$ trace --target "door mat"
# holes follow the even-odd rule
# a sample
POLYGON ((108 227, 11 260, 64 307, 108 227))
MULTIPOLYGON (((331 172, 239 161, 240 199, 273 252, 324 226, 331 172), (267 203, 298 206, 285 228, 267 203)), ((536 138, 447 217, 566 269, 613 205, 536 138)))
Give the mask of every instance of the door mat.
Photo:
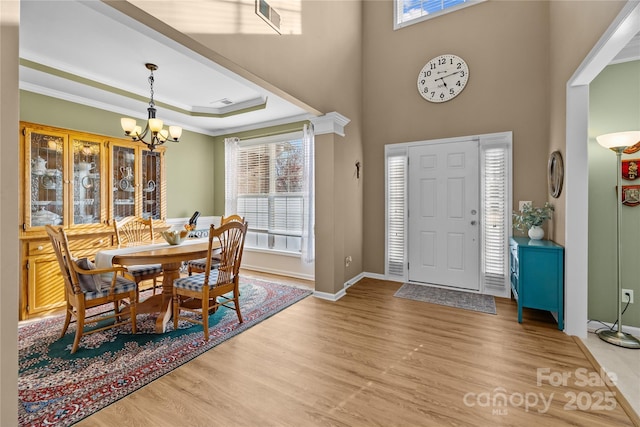
POLYGON ((491 314, 496 314, 495 300, 493 296, 435 287, 424 285, 406 283, 393 295, 397 297, 431 303, 491 314))

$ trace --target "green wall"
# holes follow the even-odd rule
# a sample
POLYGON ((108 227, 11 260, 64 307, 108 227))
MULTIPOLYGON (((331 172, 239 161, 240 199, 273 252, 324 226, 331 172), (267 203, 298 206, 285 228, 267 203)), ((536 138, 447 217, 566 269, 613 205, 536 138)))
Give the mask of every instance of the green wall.
MULTIPOLYGON (((179 143, 166 142, 167 208, 167 218, 190 217, 193 212, 199 210, 202 216, 222 215, 224 211, 224 143, 213 137, 185 130, 179 143)), ((119 138, 125 138, 120 125, 120 115, 110 112, 25 91, 20 91, 20 120, 119 138)), ((157 115, 163 115, 160 110, 157 115)))
MULTIPOLYGON (((615 132, 633 130, 640 130, 640 60, 608 66, 590 85, 589 147, 589 211, 588 314, 589 318, 614 323, 617 316, 616 305, 616 191, 616 157, 613 152, 600 146, 594 138, 598 135, 615 132)), ((638 265, 640 258, 640 206, 634 207, 623 206, 621 215, 622 219, 621 259, 622 263, 622 288, 634 290, 634 301, 623 316, 622 325, 640 327, 640 272, 638 265)), ((630 181, 623 180, 623 185, 640 185, 640 180, 630 181)), ((640 152, 633 155, 623 155, 623 159, 640 158, 640 152)))

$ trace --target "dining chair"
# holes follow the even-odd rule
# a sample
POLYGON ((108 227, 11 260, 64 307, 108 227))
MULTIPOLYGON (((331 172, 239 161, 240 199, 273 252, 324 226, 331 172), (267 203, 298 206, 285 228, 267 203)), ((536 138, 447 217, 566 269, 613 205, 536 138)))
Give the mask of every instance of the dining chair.
MULTIPOLYGON (((117 247, 126 246, 133 246, 154 243, 154 237, 153 220, 150 218, 143 218, 134 216, 130 216, 114 222, 114 227, 117 247)), ((163 271, 161 264, 151 264, 149 265, 138 265, 126 266, 125 275, 132 279, 138 286, 142 281, 149 280, 153 281, 152 292, 155 296, 158 277, 162 276, 163 271)))
MULTIPOLYGON (((194 273, 200 273, 205 271, 207 260, 206 258, 200 258, 202 259, 192 260, 187 262, 187 267, 188 275, 190 276, 194 273)), ((227 217, 221 217, 220 226, 233 221, 244 223, 246 219, 236 214, 234 214, 227 217)), ((219 251, 215 251, 212 255, 212 259, 211 268, 216 268, 219 263, 219 251)))
POLYGON ((60 339, 65 336, 72 317, 76 318, 76 331, 71 353, 76 353, 82 336, 98 332, 131 322, 132 333, 137 333, 136 319, 137 283, 118 274, 125 270, 121 267, 99 269, 87 258, 76 259, 71 255, 67 236, 62 226, 45 225, 45 228, 54 249, 65 282, 66 316, 60 339), (103 305, 113 302, 113 313, 104 311, 87 316, 87 310, 103 305), (85 325, 111 320, 115 322, 89 330, 85 330, 85 325), (120 312, 120 303, 128 301, 128 313, 120 312), (108 280, 104 275, 111 275, 108 280))
POLYGON ((220 307, 224 307, 235 310, 240 324, 243 322, 239 302, 239 272, 242 259, 245 238, 248 225, 244 222, 232 221, 218 227, 210 226, 207 264, 204 272, 181 278, 173 281, 173 312, 174 330, 178 328, 179 318, 190 322, 202 324, 203 328, 205 341, 209 341, 209 315, 214 312, 220 307), (219 246, 220 248, 218 269, 211 269, 212 258, 211 254, 219 246), (201 321, 194 317, 180 316, 181 311, 200 313, 201 321), (220 245, 213 245, 216 241, 220 245))

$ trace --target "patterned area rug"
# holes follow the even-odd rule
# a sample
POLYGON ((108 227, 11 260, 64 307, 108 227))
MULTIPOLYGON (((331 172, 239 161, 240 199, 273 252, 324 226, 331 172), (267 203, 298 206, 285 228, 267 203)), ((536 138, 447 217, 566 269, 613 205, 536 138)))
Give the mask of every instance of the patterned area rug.
POLYGON ((397 297, 414 300, 470 310, 491 314, 496 314, 495 300, 493 296, 472 293, 423 285, 406 283, 393 295, 397 297))
POLYGON ((138 333, 133 336, 129 325, 82 337, 78 351, 72 356, 70 352, 75 332, 75 324, 71 325, 63 338, 59 339, 64 317, 59 316, 19 327, 19 425, 24 426, 64 426, 73 424, 169 372, 177 367, 311 294, 310 290, 245 278, 241 278, 240 303, 244 322, 240 325, 234 310, 220 309, 210 317, 210 341, 205 343, 201 325, 181 321, 177 330, 173 330, 173 323, 169 322, 168 332, 161 334, 154 334, 154 317, 146 315, 138 315, 138 333))

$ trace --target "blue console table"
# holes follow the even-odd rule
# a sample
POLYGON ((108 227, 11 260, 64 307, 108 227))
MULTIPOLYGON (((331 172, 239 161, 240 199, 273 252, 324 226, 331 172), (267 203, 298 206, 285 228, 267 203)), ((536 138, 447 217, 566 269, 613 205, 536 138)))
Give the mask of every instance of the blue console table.
POLYGON ((518 322, 522 323, 522 307, 546 310, 557 313, 558 329, 564 330, 564 247, 548 240, 533 240, 522 237, 511 237, 510 242, 510 268, 512 292, 517 302, 518 312, 518 322))

